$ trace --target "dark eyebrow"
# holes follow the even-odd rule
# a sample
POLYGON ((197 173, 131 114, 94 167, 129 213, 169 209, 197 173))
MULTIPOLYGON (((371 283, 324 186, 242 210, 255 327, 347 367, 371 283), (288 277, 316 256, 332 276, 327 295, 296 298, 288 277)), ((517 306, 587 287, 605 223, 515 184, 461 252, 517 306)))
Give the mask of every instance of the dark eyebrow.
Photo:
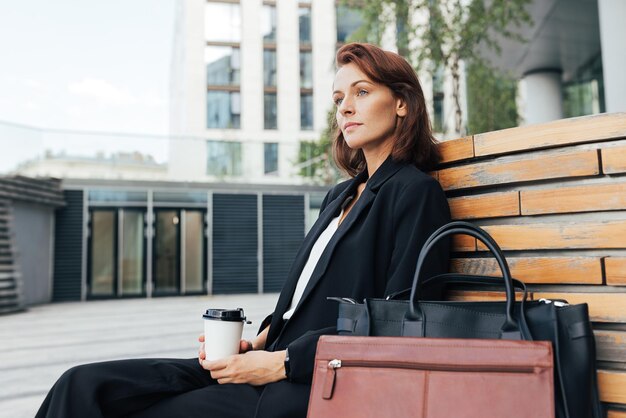
MULTIPOLYGON (((364 79, 360 79, 362 80, 358 80, 350 84, 350 87, 352 87, 359 83, 364 82, 369 84, 373 84, 372 82, 364 79)), ((340 91, 336 90, 331 94, 334 95, 336 93, 340 93, 340 91)))

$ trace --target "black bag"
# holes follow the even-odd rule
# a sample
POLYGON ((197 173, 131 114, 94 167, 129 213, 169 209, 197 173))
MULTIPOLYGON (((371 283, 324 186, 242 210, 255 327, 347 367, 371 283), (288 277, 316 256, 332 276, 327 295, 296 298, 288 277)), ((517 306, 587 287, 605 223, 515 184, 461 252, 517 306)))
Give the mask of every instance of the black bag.
POLYGON ((448 224, 435 231, 423 246, 418 259, 409 300, 396 300, 408 293, 409 289, 383 299, 365 299, 362 304, 347 298, 329 298, 340 302, 337 326, 339 335, 468 338, 541 340, 551 341, 554 349, 555 391, 556 417, 561 418, 603 418, 603 413, 597 390, 595 359, 595 342, 589 318, 587 304, 569 305, 563 301, 526 301, 526 287, 521 281, 512 279, 507 262, 499 247, 490 235, 480 228, 468 222, 456 221, 448 224), (456 274, 445 274, 422 280, 418 280, 428 253, 438 241, 453 234, 467 234, 484 243, 495 257, 503 274, 503 280, 491 277, 456 274), (504 284, 507 302, 478 302, 424 301, 419 298, 425 288, 433 286, 444 286, 450 283, 500 285, 504 284), (514 288, 520 289, 524 295, 520 302, 516 302, 514 288))

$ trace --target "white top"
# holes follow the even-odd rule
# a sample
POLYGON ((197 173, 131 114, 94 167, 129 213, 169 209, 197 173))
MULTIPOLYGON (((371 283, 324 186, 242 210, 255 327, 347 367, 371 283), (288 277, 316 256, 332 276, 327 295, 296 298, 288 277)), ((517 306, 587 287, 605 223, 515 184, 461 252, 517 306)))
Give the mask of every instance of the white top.
POLYGON ((339 221, 343 214, 343 209, 339 216, 331 220, 331 221, 327 227, 319 236, 311 250, 309 256, 298 280, 296 288, 293 295, 290 307, 283 315, 283 319, 286 320, 290 319, 294 312, 301 298, 315 268, 323 252, 339 226, 339 221))

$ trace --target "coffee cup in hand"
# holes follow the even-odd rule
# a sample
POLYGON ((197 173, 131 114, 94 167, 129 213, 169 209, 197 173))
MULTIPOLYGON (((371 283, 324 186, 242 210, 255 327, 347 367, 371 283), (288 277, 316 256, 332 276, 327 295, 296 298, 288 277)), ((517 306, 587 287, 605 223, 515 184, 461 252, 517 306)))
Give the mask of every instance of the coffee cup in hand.
POLYGON ((239 353, 240 345, 243 329, 244 322, 249 323, 244 315, 243 309, 239 308, 235 309, 207 309, 203 316, 204 320, 205 348, 206 360, 215 360, 239 353))

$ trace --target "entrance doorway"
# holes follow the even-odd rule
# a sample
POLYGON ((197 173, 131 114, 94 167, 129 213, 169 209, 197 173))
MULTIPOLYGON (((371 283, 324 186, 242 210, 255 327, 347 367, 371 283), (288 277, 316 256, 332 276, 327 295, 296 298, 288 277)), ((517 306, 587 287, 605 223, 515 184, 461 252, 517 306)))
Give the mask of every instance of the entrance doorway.
POLYGON ((146 243, 145 234, 145 209, 138 208, 112 209, 90 209, 89 215, 88 266, 88 294, 89 298, 110 297, 135 296, 145 295, 145 254, 146 243))
POLYGON ((192 294, 199 294, 206 293, 206 232, 205 217, 206 211, 195 209, 169 209, 160 208, 154 210, 155 218, 155 232, 153 244, 153 282, 155 295, 192 294))

